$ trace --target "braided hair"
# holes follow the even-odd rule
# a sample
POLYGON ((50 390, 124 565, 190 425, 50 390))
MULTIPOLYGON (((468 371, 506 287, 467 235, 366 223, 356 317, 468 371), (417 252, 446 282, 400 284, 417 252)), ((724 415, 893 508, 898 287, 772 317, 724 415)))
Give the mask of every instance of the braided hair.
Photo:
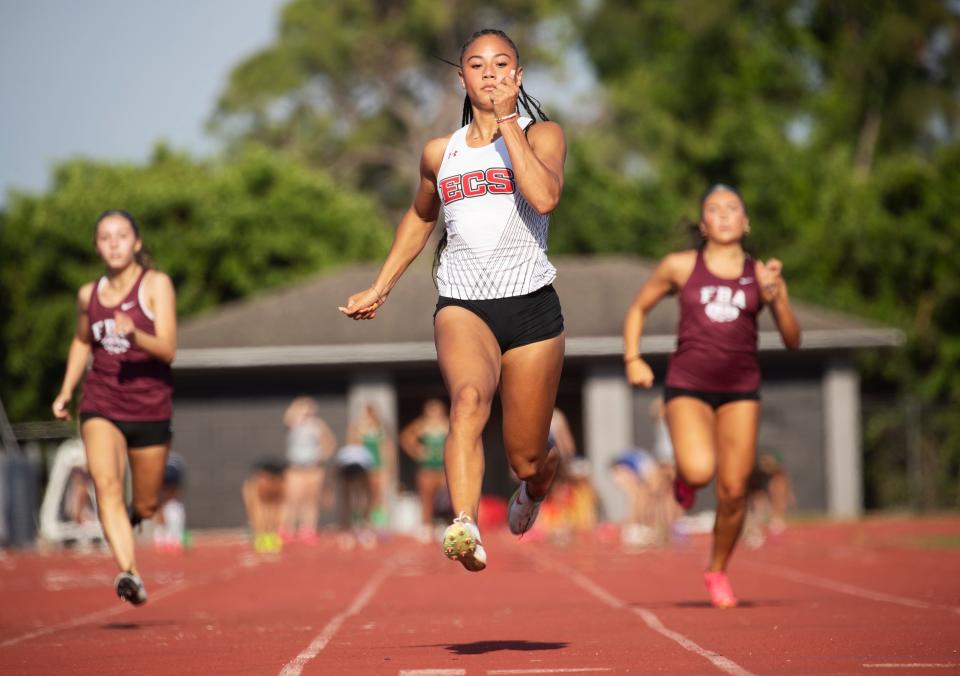
MULTIPOLYGON (((503 30, 487 28, 476 31, 465 41, 461 48, 458 63, 455 64, 445 59, 440 60, 461 69, 465 52, 473 42, 482 37, 492 35, 500 38, 506 42, 514 52, 516 59, 519 64, 519 51, 512 39, 503 30)), ((538 117, 544 121, 550 120, 542 110, 540 101, 526 92, 520 84, 518 98, 518 102, 532 120, 531 124, 526 127, 525 132, 536 122, 538 117)), ((435 274, 439 266, 442 253, 446 247, 448 234, 444 231, 435 249, 432 270, 434 277, 434 284, 436 284, 435 274)), ((467 126, 473 119, 473 110, 469 95, 465 95, 464 99, 461 126, 467 126)))
MULTIPOLYGON (((506 42, 514 52, 516 58, 519 64, 519 51, 512 39, 504 32, 498 29, 485 28, 477 31, 468 38, 461 48, 459 59, 460 65, 457 67, 462 67, 463 58, 466 51, 473 42, 482 37, 492 35, 500 38, 506 42)), ((549 118, 542 110, 540 101, 527 93, 521 84, 519 88, 518 102, 523 108, 535 124, 537 117, 546 122, 549 118)), ((473 110, 468 94, 464 100, 462 118, 462 126, 469 124, 473 119, 473 110)))

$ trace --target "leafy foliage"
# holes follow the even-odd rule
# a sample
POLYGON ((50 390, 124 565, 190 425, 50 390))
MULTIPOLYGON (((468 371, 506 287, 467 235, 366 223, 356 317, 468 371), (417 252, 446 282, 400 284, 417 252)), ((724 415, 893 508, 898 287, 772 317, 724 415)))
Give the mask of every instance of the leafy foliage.
POLYGON ((375 0, 291 0, 283 9, 274 43, 235 66, 210 122, 228 146, 222 163, 200 163, 161 150, 146 168, 75 161, 59 167, 54 190, 42 197, 15 196, 0 220, 0 388, 14 415, 42 415, 61 368, 49 355, 61 355, 72 324, 72 298, 76 288, 98 269, 89 243, 92 220, 104 207, 125 206, 142 218, 147 242, 178 284, 180 311, 191 312, 341 261, 381 255, 389 237, 377 213, 395 213, 408 204, 423 143, 458 126, 462 100, 455 69, 434 57, 456 60, 463 40, 480 27, 502 27, 517 41, 527 72, 569 65, 571 55, 581 55, 596 82, 587 115, 564 121, 569 147, 564 198, 551 220, 551 250, 566 253, 630 252, 655 257, 685 245, 700 193, 712 182, 734 183, 744 194, 753 224, 750 246, 760 257, 781 257, 794 295, 901 327, 909 339, 903 351, 862 355, 865 390, 886 393, 896 404, 869 408, 865 439, 873 506, 902 501, 919 485, 927 505, 960 503, 960 418, 950 414, 960 407, 960 77, 960 4, 955 0, 592 0, 497 0, 472 6, 445 0, 392 3, 375 0), (902 476, 925 466, 927 479, 902 476))
MULTIPOLYGON (((960 407, 960 297, 960 257, 958 103, 960 8, 955 2, 936 1, 905 3, 877 0, 732 0, 632 3, 625 0, 608 0, 597 5, 584 21, 583 40, 610 104, 608 133, 619 140, 613 153, 601 153, 614 177, 627 172, 625 158, 640 156, 651 169, 635 183, 635 194, 669 195, 669 203, 695 206, 697 193, 716 180, 736 184, 744 193, 753 224, 752 245, 763 256, 780 256, 795 294, 903 328, 909 344, 895 355, 864 355, 865 381, 870 388, 895 392, 904 404, 873 412, 880 418, 868 421, 869 476, 902 473, 909 427, 922 417, 904 415, 903 406, 936 412, 960 407)), ((928 505, 960 502, 957 468, 960 464, 960 419, 934 413, 923 416, 922 439, 911 444, 918 456, 937 458, 919 502, 928 505)), ((615 242, 587 234, 581 239, 604 242, 609 248, 641 250, 629 236, 615 242)), ((905 485, 873 496, 879 505, 903 498, 905 485)), ((647 227, 639 213, 625 231, 647 227)))
POLYGON ((124 208, 139 218, 145 243, 157 267, 170 275, 177 289, 178 314, 185 315, 348 261, 383 257, 391 238, 373 201, 335 186, 327 177, 262 151, 245 154, 228 165, 201 163, 159 147, 150 163, 141 167, 76 160, 57 167, 54 188, 43 196, 13 195, 0 227, 0 284, 2 303, 2 393, 12 418, 46 415, 46 407, 60 386, 68 343, 75 327, 76 290, 103 270, 93 248, 93 224, 104 208, 124 208))
MULTIPOLYGON (((311 166, 328 168, 338 179, 376 194, 386 207, 394 210, 407 206, 416 177, 416 159, 428 139, 458 127, 463 99, 454 68, 439 59, 457 62, 463 40, 480 28, 494 26, 507 30, 520 45, 535 45, 532 35, 541 21, 577 4, 569 0, 543 0, 533 3, 516 0, 499 0, 478 4, 463 4, 449 0, 394 3, 371 0, 294 0, 283 8, 276 42, 237 65, 220 99, 213 120, 213 127, 240 146, 252 140, 296 156, 311 166)), ((524 64, 535 65, 550 57, 543 51, 521 48, 524 64)))

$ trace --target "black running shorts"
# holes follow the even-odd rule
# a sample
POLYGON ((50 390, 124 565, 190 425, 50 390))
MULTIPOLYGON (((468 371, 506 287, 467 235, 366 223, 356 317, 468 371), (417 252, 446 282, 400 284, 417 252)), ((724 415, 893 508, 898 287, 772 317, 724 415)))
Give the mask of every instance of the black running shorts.
POLYGON ((730 403, 737 401, 752 400, 760 400, 760 395, 759 390, 755 390, 740 392, 711 392, 666 386, 664 390, 663 398, 665 403, 676 397, 692 397, 704 402, 710 406, 715 410, 724 405, 730 403))
POLYGON ((81 424, 93 418, 100 418, 108 421, 117 427, 126 440, 129 449, 133 449, 166 444, 172 440, 172 433, 171 423, 169 419, 157 421, 135 421, 113 420, 97 412, 84 411, 79 414, 81 424))
POLYGON ((511 349, 553 338, 561 334, 564 329, 563 317, 558 296, 552 285, 547 285, 529 294, 513 297, 479 300, 465 300, 439 296, 434 316, 444 307, 453 306, 463 307, 476 315, 488 325, 498 343, 502 354, 511 349))

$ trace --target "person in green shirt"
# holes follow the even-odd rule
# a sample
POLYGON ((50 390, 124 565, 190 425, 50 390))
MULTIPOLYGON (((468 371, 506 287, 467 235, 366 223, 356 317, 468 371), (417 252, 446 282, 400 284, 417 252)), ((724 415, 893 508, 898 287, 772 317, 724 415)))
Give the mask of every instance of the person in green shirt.
POLYGON ((372 403, 365 403, 361 408, 358 418, 350 425, 347 437, 348 443, 360 444, 370 452, 373 462, 368 471, 371 487, 371 517, 374 526, 384 526, 388 519, 383 504, 385 476, 393 476, 392 472, 387 471, 395 462, 395 447, 393 439, 387 430, 377 408, 372 403))
POLYGON ((449 431, 449 419, 446 405, 440 399, 427 399, 423 405, 422 414, 407 425, 401 432, 400 443, 403 450, 418 463, 417 486, 421 507, 421 539, 428 542, 431 540, 434 504, 437 493, 445 488, 444 461, 444 447, 449 431))

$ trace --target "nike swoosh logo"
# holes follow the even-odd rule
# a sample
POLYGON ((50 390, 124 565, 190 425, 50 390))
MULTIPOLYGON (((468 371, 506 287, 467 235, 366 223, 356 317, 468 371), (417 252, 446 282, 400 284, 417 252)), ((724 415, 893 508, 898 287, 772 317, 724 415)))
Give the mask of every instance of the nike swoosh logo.
POLYGON ((750 278, 741 277, 739 281, 740 286, 741 285, 748 285, 752 283, 754 279, 750 278))
POLYGON ((131 302, 123 303, 121 304, 120 308, 122 311, 126 311, 132 309, 136 304, 136 302, 132 301, 131 302))

